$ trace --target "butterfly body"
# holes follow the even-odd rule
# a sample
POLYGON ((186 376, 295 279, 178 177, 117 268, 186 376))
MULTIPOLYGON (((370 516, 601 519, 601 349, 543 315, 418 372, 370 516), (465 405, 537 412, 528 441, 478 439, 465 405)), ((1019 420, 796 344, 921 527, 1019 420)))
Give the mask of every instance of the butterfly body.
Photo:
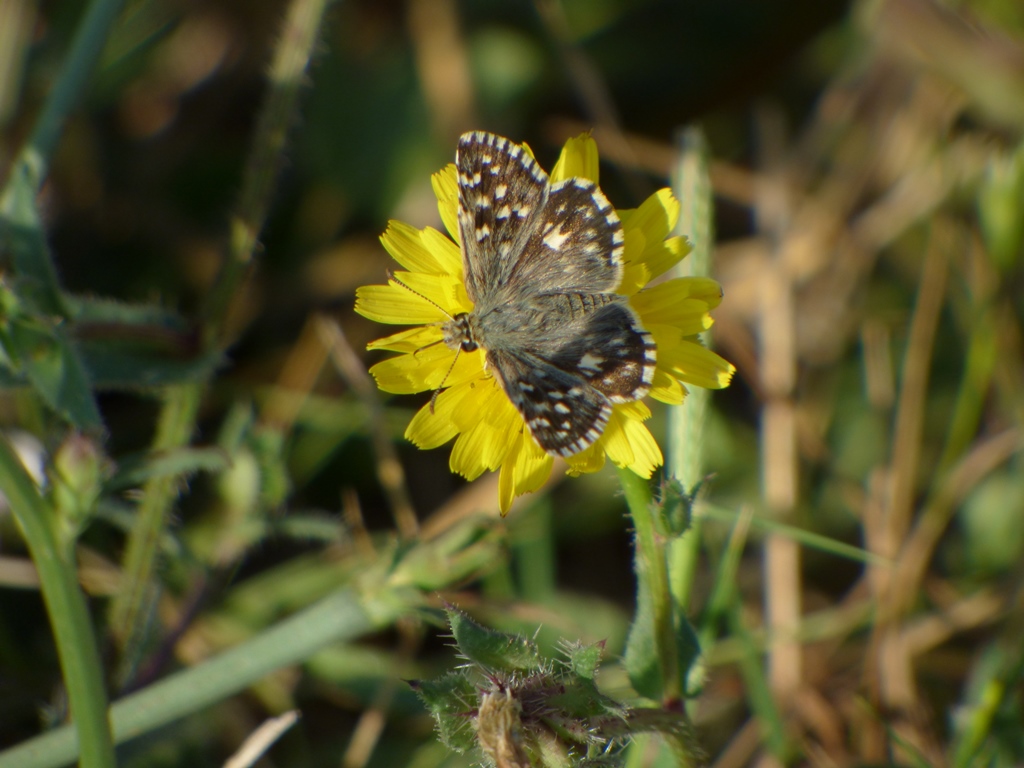
POLYGON ((444 324, 444 340, 449 347, 470 351, 482 346, 488 364, 542 449, 566 457, 587 448, 601 435, 611 416, 612 404, 638 400, 649 392, 655 366, 656 346, 623 296, 614 293, 622 278, 623 231, 617 214, 595 183, 578 177, 554 184, 522 147, 494 134, 473 131, 460 137, 456 161, 459 187, 459 227, 466 288, 475 308, 444 324))

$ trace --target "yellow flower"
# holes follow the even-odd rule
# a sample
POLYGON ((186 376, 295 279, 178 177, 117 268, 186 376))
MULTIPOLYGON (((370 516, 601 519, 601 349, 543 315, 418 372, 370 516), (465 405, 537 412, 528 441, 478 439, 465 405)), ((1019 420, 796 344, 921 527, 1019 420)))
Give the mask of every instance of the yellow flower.
MULTIPOLYGON (((380 241, 402 268, 386 285, 361 287, 357 292, 356 312, 376 322, 418 326, 370 343, 369 348, 400 353, 373 366, 370 371, 382 390, 401 395, 441 389, 435 400, 417 413, 406 430, 406 437, 420 448, 435 448, 455 439, 450 459, 451 470, 472 481, 486 471, 499 470, 499 506, 504 515, 516 496, 539 489, 550 475, 554 459, 537 443, 520 414, 486 363, 486 350, 479 346, 467 352, 450 339, 446 343, 443 325, 474 308, 465 286, 458 220, 458 181, 454 163, 432 176, 441 219, 450 237, 430 227, 422 230, 392 220, 380 241)), ((668 404, 681 404, 688 384, 714 389, 727 386, 735 370, 732 365, 700 344, 697 335, 711 326, 710 311, 721 302, 721 287, 712 279, 689 277, 670 279, 648 288, 648 283, 677 264, 691 250, 684 237, 668 237, 678 220, 679 204, 668 189, 661 189, 635 210, 618 210, 624 236, 623 271, 618 293, 624 296, 656 343, 656 366, 649 396, 668 404)), ((664 462, 661 451, 644 423, 652 413, 642 401, 616 403, 600 437, 582 451, 565 457, 572 475, 599 470, 607 458, 645 478, 664 462)), ((587 134, 568 141, 550 175, 551 185, 573 177, 598 181, 597 143, 587 134)))

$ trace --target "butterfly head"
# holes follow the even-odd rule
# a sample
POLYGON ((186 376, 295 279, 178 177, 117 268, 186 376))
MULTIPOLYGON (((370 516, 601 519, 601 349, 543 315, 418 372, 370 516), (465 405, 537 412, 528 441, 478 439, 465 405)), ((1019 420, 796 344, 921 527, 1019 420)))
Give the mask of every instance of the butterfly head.
POLYGON ((469 313, 459 313, 442 325, 444 343, 451 349, 466 352, 476 351, 479 347, 476 325, 473 321, 473 316, 469 313))

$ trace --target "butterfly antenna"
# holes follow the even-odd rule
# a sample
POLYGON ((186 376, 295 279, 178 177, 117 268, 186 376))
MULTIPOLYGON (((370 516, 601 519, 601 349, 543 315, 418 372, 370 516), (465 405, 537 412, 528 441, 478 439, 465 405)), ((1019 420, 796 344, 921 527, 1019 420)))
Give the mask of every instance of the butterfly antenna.
MULTIPOLYGON (((447 311, 435 302, 426 296, 405 284, 401 279, 397 278, 391 270, 387 268, 386 273, 388 280, 393 282, 426 301, 438 309, 450 319, 454 319, 447 311)), ((412 353, 415 355, 424 350, 443 342, 443 340, 438 340, 416 350, 412 353)))
POLYGON ((429 405, 429 409, 432 416, 435 411, 435 405, 444 385, 455 366, 461 352, 461 347, 456 349, 456 353, 450 365, 437 389, 434 390, 429 405))
POLYGON ((390 269, 386 269, 386 275, 388 280, 393 282, 409 291, 411 293, 419 297, 435 307, 451 320, 454 320, 453 316, 437 303, 422 293, 412 288, 399 279, 390 269))
MULTIPOLYGON (((418 296, 437 308, 451 320, 455 320, 453 316, 437 303, 420 292, 413 289, 396 276, 389 268, 386 272, 387 278, 412 293, 418 296)), ((444 385, 455 366, 461 352, 461 348, 457 348, 456 353, 438 388, 434 390, 429 405, 429 409, 432 416, 435 411, 435 405, 444 385)), ((431 346, 442 342, 438 341, 427 346, 431 346)), ((422 350, 416 350, 417 353, 422 350)))

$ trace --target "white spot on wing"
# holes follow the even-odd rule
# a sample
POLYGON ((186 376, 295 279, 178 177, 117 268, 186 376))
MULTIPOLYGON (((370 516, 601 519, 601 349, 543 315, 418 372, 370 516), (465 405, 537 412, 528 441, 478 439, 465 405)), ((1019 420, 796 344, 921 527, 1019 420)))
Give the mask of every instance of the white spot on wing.
POLYGON ((543 239, 543 243, 549 248, 556 251, 560 250, 569 237, 568 233, 561 231, 550 231, 543 239))

